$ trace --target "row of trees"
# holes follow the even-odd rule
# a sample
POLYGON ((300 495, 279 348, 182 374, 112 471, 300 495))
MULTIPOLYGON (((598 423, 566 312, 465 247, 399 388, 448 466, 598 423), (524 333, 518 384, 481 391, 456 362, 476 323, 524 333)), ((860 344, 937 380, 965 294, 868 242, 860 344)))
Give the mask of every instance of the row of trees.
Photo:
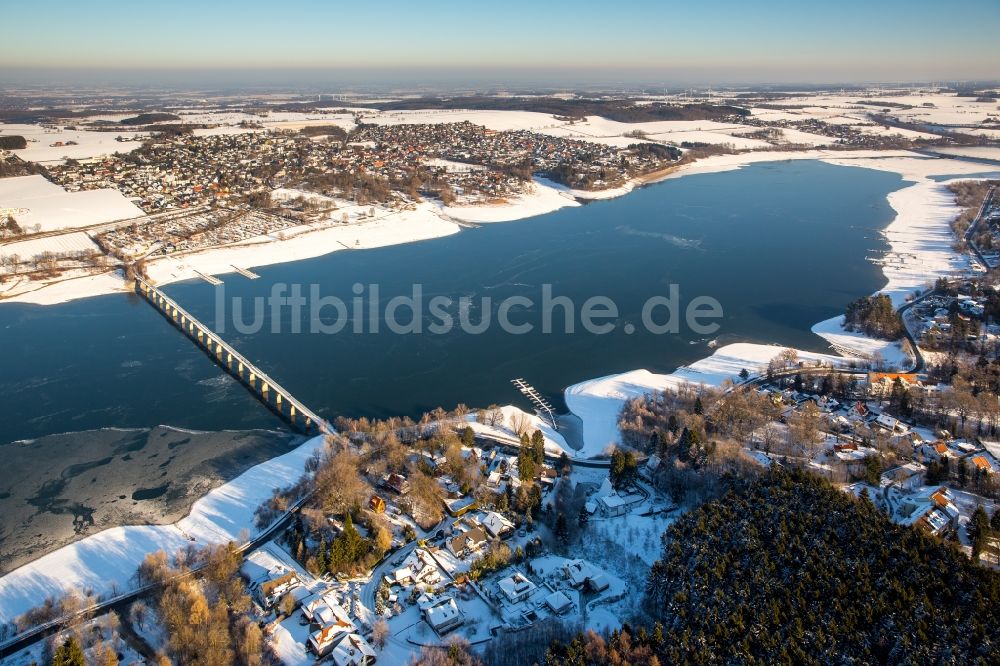
MULTIPOLYGON (((948 184, 948 189, 953 193, 956 204, 962 208, 961 213, 952 221, 951 226, 960 249, 964 249, 965 243, 964 239, 967 231, 976 217, 987 192, 992 185, 1000 184, 996 181, 986 181, 964 180, 948 184)), ((988 229, 983 228, 973 240, 982 248, 987 249, 992 248, 992 239, 988 229)))
POLYGON ((979 561, 981 555, 986 552, 988 547, 991 547, 996 563, 1000 564, 1000 550, 996 543, 1000 538, 1000 509, 995 509, 991 519, 987 514, 984 508, 981 504, 976 508, 971 517, 967 529, 971 547, 971 553, 973 561, 979 561))

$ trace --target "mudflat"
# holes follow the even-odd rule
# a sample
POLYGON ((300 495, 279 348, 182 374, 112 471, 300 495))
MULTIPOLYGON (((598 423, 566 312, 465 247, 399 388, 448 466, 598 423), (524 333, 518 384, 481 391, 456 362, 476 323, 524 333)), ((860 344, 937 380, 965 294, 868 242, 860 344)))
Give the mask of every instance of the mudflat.
POLYGON ((0 574, 6 573, 30 561, 88 535, 115 526, 141 524, 170 524, 185 516, 196 499, 255 465, 286 452, 302 441, 302 437, 289 432, 263 430, 196 432, 160 426, 149 429, 105 429, 53 435, 27 441, 0 445, 0 574))

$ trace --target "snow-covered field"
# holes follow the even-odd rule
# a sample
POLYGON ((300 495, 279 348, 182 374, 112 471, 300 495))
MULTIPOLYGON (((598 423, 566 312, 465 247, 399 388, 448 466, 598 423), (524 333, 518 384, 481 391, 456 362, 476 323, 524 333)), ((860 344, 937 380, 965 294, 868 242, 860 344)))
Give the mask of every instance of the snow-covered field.
POLYGON ((22 258, 27 258, 40 255, 45 252, 66 253, 94 251, 99 251, 98 246, 83 232, 75 232, 49 237, 8 243, 0 246, 0 257, 7 257, 16 255, 22 258))
POLYGON ((127 590, 133 582, 133 575, 146 554, 161 550, 171 554, 188 545, 202 546, 240 540, 245 533, 254 534, 254 513, 257 507, 270 497, 273 489, 295 483, 303 474, 306 461, 325 444, 322 436, 310 439, 289 453, 257 465, 235 479, 213 490, 194 504, 188 516, 175 524, 116 527, 95 534, 44 556, 0 578, 0 622, 10 621, 52 596, 59 596, 71 590, 109 596, 127 590))
POLYGON ((114 189, 105 189, 71 192, 39 175, 0 178, 0 208, 14 209, 14 218, 23 229, 39 228, 40 232, 74 228, 118 220, 144 216, 144 212, 114 189))
POLYGON ((813 118, 831 122, 838 117, 848 118, 850 124, 861 121, 869 122, 869 114, 880 113, 909 122, 936 125, 972 125, 981 123, 998 111, 996 102, 977 102, 974 98, 936 92, 921 92, 907 91, 903 94, 888 90, 878 93, 812 94, 784 101, 790 108, 781 110, 761 109, 755 110, 755 115, 770 119, 803 120, 813 118), (913 108, 902 109, 893 105, 905 105, 913 108))
POLYGON ((844 316, 838 316, 815 324, 812 328, 812 332, 826 339, 835 349, 842 350, 844 354, 852 355, 871 360, 883 360, 886 367, 901 369, 909 366, 912 362, 911 356, 903 351, 901 343, 872 338, 860 333, 848 331, 843 328, 844 316))
MULTIPOLYGON (((955 146, 950 147, 936 147, 931 151, 938 154, 959 157, 963 157, 996 161, 1000 161, 1000 147, 994 146, 973 146, 969 147, 955 146)), ((1000 129, 996 130, 992 130, 996 133, 996 138, 1000 138, 1000 129)), ((991 130, 982 130, 988 132, 991 130)))
POLYGON ((68 192, 58 185, 52 183, 40 175, 0 178, 0 208, 16 209, 14 216, 20 228, 44 231, 77 228, 101 223, 144 216, 144 212, 116 190, 108 189, 68 192))
POLYGON ((425 124, 471 122, 497 131, 512 130, 528 130, 539 131, 547 128, 565 125, 565 121, 557 120, 550 114, 522 111, 456 110, 423 110, 381 111, 365 109, 358 112, 360 122, 384 125, 409 124, 425 124))
POLYGON ((25 124, 0 124, 0 135, 17 135, 24 136, 28 143, 27 148, 11 151, 23 160, 44 163, 63 162, 67 159, 82 160, 119 152, 126 153, 141 147, 141 141, 136 139, 144 134, 128 131, 103 132, 25 124), (121 137, 128 140, 118 141, 116 137, 121 137), (64 145, 72 141, 76 145, 64 145))

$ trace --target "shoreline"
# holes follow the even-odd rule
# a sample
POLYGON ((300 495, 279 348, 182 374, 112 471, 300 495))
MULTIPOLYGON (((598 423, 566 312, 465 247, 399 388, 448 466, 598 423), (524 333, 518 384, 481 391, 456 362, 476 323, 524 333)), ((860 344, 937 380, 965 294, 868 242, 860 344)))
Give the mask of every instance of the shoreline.
MULTIPOLYGON (((0 621, 12 619, 48 596, 61 591, 91 589, 99 593, 125 586, 144 554, 160 549, 171 551, 194 542, 203 544, 236 540, 251 522, 256 506, 269 497, 273 488, 293 482, 303 473, 305 461, 323 446, 322 436, 308 440, 290 452, 257 465, 194 502, 187 516, 170 525, 147 525, 110 528, 63 547, 26 564, 0 578, 0 621)), ((943 218, 942 190, 948 183, 929 180, 929 175, 962 173, 961 161, 929 158, 902 151, 887 154, 882 150, 845 159, 828 151, 808 151, 787 154, 769 153, 718 156, 683 166, 653 182, 689 175, 738 169, 750 163, 796 159, 838 160, 830 163, 894 171, 914 183, 888 195, 896 216, 884 231, 892 251, 917 243, 926 244, 926 234, 933 233, 938 240, 930 251, 948 254, 938 245, 943 233, 950 239, 950 217, 943 218), (929 170, 926 161, 933 161, 939 168, 929 170)), ((639 369, 584 381, 567 388, 564 393, 568 407, 583 423, 583 448, 573 450, 557 432, 545 436, 577 459, 601 455, 617 428, 617 414, 622 403, 631 396, 684 383, 719 384, 736 376, 742 368, 758 369, 786 348, 775 345, 736 342, 717 349, 713 354, 663 376, 639 369)), ((528 211, 527 201, 503 208, 504 213, 489 220, 520 219, 580 203, 542 182, 535 185, 547 189, 533 203, 534 211, 517 217, 507 217, 508 213, 528 211)), ((924 278, 941 269, 940 265, 923 266, 920 253, 916 253, 909 269, 891 277, 882 266, 887 288, 892 287, 894 298, 904 298, 908 290, 922 287, 924 278)), ((858 357, 799 351, 801 359, 847 364, 858 357)), ((457 233, 459 226, 441 217, 441 210, 424 210, 429 222, 431 216, 457 233)), ((186 279, 171 273, 169 281, 186 279)), ((458 219, 453 208, 443 212, 458 219)), ((951 202, 955 215, 959 208, 951 202)), ((313 256, 329 253, 326 249, 313 256)))
MULTIPOLYGON (((685 164, 676 164, 633 179, 619 187, 593 191, 571 189, 540 177, 534 179, 532 191, 514 198, 503 204, 447 207, 436 202, 424 201, 411 210, 377 209, 376 218, 348 225, 332 224, 323 227, 303 225, 285 230, 282 236, 259 237, 235 244, 153 259, 147 265, 149 277, 160 285, 200 278, 199 274, 216 275, 237 274, 235 267, 252 269, 323 256, 347 249, 369 249, 435 239, 458 233, 466 223, 474 225, 521 220, 591 201, 617 198, 637 189, 679 177, 735 170, 755 163, 794 160, 817 160, 836 165, 880 169, 898 173, 906 179, 925 180, 924 172, 945 173, 982 173, 982 167, 958 158, 935 158, 904 150, 882 151, 841 151, 817 149, 804 151, 762 151, 711 156, 685 164), (899 165, 900 160, 912 162, 950 163, 954 169, 920 169, 913 165, 899 165)), ((104 273, 72 277, 41 285, 30 285, 28 290, 0 299, 0 308, 5 303, 53 305, 84 298, 128 291, 119 270, 104 273)))
POLYGON ((185 517, 196 500, 247 470, 256 462, 285 454, 301 437, 289 432, 266 430, 199 431, 165 426, 147 428, 109 428, 49 435, 1 445, 10 475, 4 490, 0 520, 0 575, 103 530, 126 525, 171 524, 185 517), (37 463, 42 459, 50 461, 45 466, 37 463))
MULTIPOLYGON (((831 151, 808 151, 801 153, 790 153, 786 159, 815 159, 832 164, 889 171, 901 175, 906 186, 889 193, 887 200, 897 215, 882 231, 891 252, 900 257, 897 264, 881 266, 885 284, 876 293, 887 293, 897 308, 917 289, 923 290, 938 277, 969 271, 969 258, 954 251, 950 224, 961 211, 946 187, 953 180, 968 179, 961 176, 941 182, 930 179, 931 175, 953 175, 965 169, 970 173, 982 172, 979 167, 963 161, 964 167, 930 158, 930 163, 922 162, 928 158, 905 151, 859 151, 850 157, 830 155, 831 151), (808 157, 806 153, 823 153, 823 156, 808 157)), ((567 452, 583 457, 600 456, 617 435, 617 415, 625 401, 641 394, 673 387, 683 383, 720 386, 725 380, 736 382, 741 369, 757 373, 786 348, 774 344, 734 343, 720 348, 710 355, 667 374, 656 374, 642 368, 581 381, 564 389, 564 398, 569 410, 583 421, 584 448, 575 451, 567 447, 567 452)), ((843 315, 813 324, 810 330, 830 344, 831 354, 795 350, 800 359, 825 361, 842 364, 866 360, 877 354, 888 363, 902 364, 906 357, 899 343, 875 339, 842 329, 843 315)), ((724 155, 694 163, 686 170, 682 167, 661 180, 697 173, 714 173, 738 169, 749 164, 773 160, 758 159, 740 160, 737 155, 724 155)))
POLYGON ((256 508, 271 497, 273 489, 295 483, 304 473, 306 462, 324 447, 324 437, 318 436, 308 439, 284 454, 253 466, 235 478, 217 487, 194 501, 184 517, 170 524, 150 524, 110 527, 46 554, 0 577, 0 623, 10 622, 48 598, 74 591, 81 594, 108 595, 128 589, 137 568, 147 554, 160 550, 171 553, 192 545, 202 546, 230 541, 241 542, 244 534, 255 534, 259 532, 253 525, 256 508))

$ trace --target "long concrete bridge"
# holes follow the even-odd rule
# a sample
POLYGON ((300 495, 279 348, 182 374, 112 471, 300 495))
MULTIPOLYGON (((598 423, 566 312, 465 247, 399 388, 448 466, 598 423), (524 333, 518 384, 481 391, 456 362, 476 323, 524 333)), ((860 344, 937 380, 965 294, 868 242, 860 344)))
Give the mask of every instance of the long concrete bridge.
POLYGON ((270 377, 243 356, 239 352, 146 279, 137 276, 135 290, 188 337, 198 345, 219 365, 243 384, 266 406, 296 429, 308 433, 314 432, 333 433, 329 423, 302 403, 270 377))

